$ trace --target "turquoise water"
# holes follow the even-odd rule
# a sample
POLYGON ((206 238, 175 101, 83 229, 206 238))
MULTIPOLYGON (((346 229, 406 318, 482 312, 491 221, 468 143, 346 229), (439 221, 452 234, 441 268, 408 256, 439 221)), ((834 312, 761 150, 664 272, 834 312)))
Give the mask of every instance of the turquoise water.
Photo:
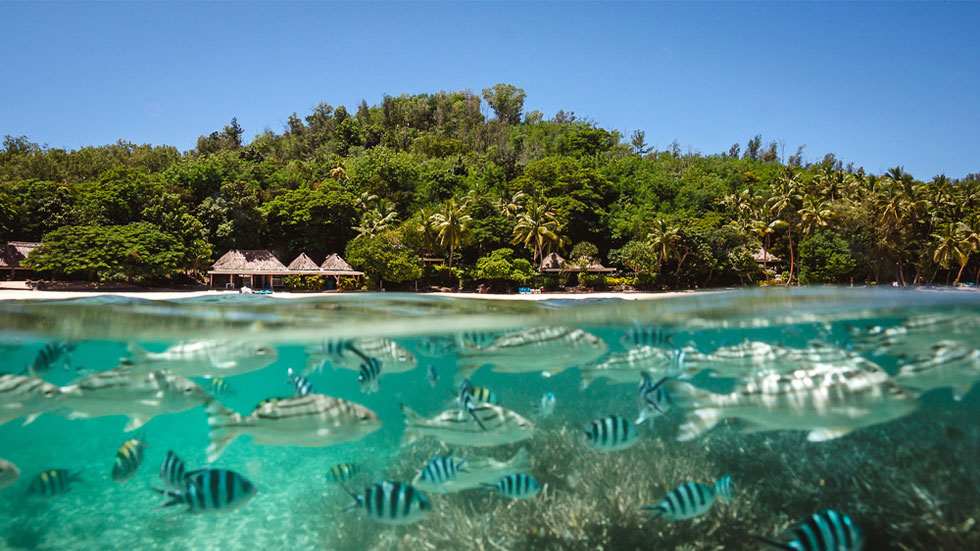
MULTIPOLYGON (((214 398, 245 416, 265 398, 291 396, 285 372, 311 366, 310 351, 326 341, 360 343, 384 337, 411 353, 415 368, 401 372, 382 372, 377 393, 363 393, 356 370, 328 365, 307 375, 316 392, 367 406, 381 420, 381 429, 348 442, 320 447, 256 444, 248 435, 235 439, 210 467, 233 470, 256 485, 258 493, 235 511, 191 515, 183 505, 161 509, 159 465, 171 449, 192 469, 206 468, 209 431, 205 406, 155 417, 138 430, 125 433, 126 415, 71 420, 71 408, 54 409, 25 426, 22 418, 0 426, 0 457, 18 466, 21 478, 0 491, 0 549, 84 550, 143 549, 447 549, 762 549, 750 532, 775 538, 817 510, 830 508, 848 514, 864 536, 864 549, 980 549, 980 501, 978 392, 954 400, 945 380, 969 390, 980 363, 972 354, 980 341, 980 296, 967 292, 804 289, 791 291, 706 293, 655 301, 489 301, 406 295, 354 295, 296 301, 240 295, 162 302, 100 297, 60 302, 0 302, 0 372, 21 373, 48 343, 71 342, 75 348, 40 376, 61 388, 134 357, 133 344, 157 354, 180 342, 264 343, 275 349, 275 362, 255 371, 222 378, 234 392, 214 398), (705 411, 704 394, 684 395, 688 384, 720 396, 772 373, 813 370, 851 369, 877 376, 872 388, 898 388, 904 397, 897 411, 864 396, 841 396, 817 384, 810 394, 840 398, 849 420, 824 411, 805 415, 812 428, 784 427, 792 415, 778 409, 762 420, 778 427, 724 414, 715 428, 689 435, 690 416, 705 411), (352 501, 343 486, 357 493, 367 484, 387 480, 411 483, 431 457, 451 454, 477 465, 485 457, 505 462, 523 447, 530 453, 530 474, 544 489, 530 499, 514 500, 477 489, 445 494, 421 490, 432 508, 420 521, 395 527, 343 509, 352 501), (470 376, 473 384, 493 390, 503 406, 534 425, 529 439, 495 446, 448 445, 429 437, 405 445, 403 403, 427 418, 457 406, 457 374, 474 362, 482 364, 470 376), (617 370, 618 383, 599 367, 639 346, 623 336, 639 329, 648 331, 651 356, 664 359, 644 364, 655 381, 667 376, 665 410, 639 426, 637 442, 621 452, 588 449, 583 430, 611 413, 633 422, 639 414, 638 369, 617 370), (718 501, 705 514, 686 520, 653 519, 640 507, 659 503, 670 490, 688 481, 710 485, 729 474, 735 487, 730 507, 718 501), (547 327, 579 328, 600 344, 577 350, 572 342, 546 348, 503 348, 500 343, 547 327), (146 438, 145 458, 136 476, 121 485, 110 477, 119 445, 140 434, 146 438), (32 479, 50 468, 82 472, 81 479, 60 495, 40 496, 27 492, 32 479), (721 355, 750 345, 776 353, 747 367, 727 368, 721 355), (327 470, 340 462, 358 463, 363 473, 345 486, 327 481, 327 470), (854 429, 826 441, 808 441, 811 428, 839 429, 854 429), (554 414, 543 417, 534 407, 548 391, 555 395, 554 414), (911 366, 933 366, 927 373, 910 373, 911 366), (439 378, 433 386, 426 377, 431 365, 439 378), (433 342, 450 349, 432 355, 433 342)), ((210 393, 209 379, 191 377, 210 393)))

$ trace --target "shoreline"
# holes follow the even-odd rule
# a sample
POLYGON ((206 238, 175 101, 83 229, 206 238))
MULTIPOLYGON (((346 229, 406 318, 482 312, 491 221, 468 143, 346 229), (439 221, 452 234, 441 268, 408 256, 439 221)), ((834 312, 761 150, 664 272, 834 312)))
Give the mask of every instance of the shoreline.
MULTIPOLYGON (((237 296, 239 292, 220 290, 186 291, 174 290, 136 291, 74 291, 36 290, 10 284, 19 282, 1 282, 0 287, 0 301, 9 300, 61 300, 100 296, 115 296, 153 300, 176 300, 201 297, 230 295, 237 296)), ((452 292, 433 292, 405 293, 412 295, 487 300, 574 300, 595 299, 652 300, 697 294, 724 292, 732 289, 722 288, 692 291, 642 292, 547 293, 533 294, 508 294, 452 292)), ((269 295, 256 295, 287 300, 336 296, 354 296, 369 293, 365 292, 279 292, 269 295)))

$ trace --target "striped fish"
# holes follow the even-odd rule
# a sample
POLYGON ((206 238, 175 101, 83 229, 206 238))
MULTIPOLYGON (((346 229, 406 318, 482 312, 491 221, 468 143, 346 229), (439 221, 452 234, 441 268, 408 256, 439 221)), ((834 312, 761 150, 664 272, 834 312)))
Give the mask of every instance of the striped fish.
POLYGON ((491 345, 478 348, 463 348, 457 352, 459 377, 469 377, 472 372, 484 365, 492 365, 494 371, 511 373, 542 372, 553 374, 575 366, 584 365, 596 360, 607 353, 608 347, 604 341, 596 336, 583 330, 566 327, 537 327, 505 334, 495 339, 491 345))
POLYGON ((288 368, 287 373, 287 379, 286 383, 291 385, 294 390, 294 395, 298 397, 307 395, 313 392, 313 388, 308 378, 294 372, 293 368, 288 368))
POLYGON ((79 480, 81 473, 77 472, 72 473, 66 469, 51 469, 43 472, 32 480, 28 488, 28 493, 49 496, 60 494, 69 491, 71 484, 79 480))
POLYGON ((651 347, 674 348, 673 335, 666 327, 652 326, 633 327, 626 331, 620 339, 620 343, 623 347, 628 349, 642 347, 651 347))
POLYGON ((919 316, 903 320, 900 325, 887 327, 878 325, 859 328, 848 326, 847 330, 855 349, 862 352, 868 352, 874 355, 885 354, 901 355, 906 354, 915 354, 942 339, 968 343, 980 327, 980 316, 973 314, 955 313, 919 316))
POLYGON ((640 385, 639 392, 640 413, 635 423, 639 425, 649 418, 658 415, 664 414, 669 407, 669 400, 664 385, 668 378, 664 377, 655 382, 647 373, 642 373, 643 380, 640 385))
POLYGON ((550 417, 554 412, 556 405, 556 396, 550 391, 544 393, 538 402, 532 403, 532 406, 538 416, 545 418, 550 417))
POLYGON ((455 336, 455 341, 457 349, 482 349, 490 346, 504 333, 496 331, 469 330, 460 333, 455 336))
POLYGON ((130 480, 135 476, 143 461, 144 457, 144 451, 147 446, 144 434, 139 437, 128 440, 122 444, 118 450, 111 475, 113 481, 120 483, 124 483, 130 480))
POLYGON ((210 443, 207 449, 208 462, 214 462, 234 439, 242 435, 252 435, 254 444, 265 445, 298 446, 328 446, 359 439, 381 428, 381 421, 373 411, 356 403, 315 393, 306 396, 285 398, 262 403, 247 416, 243 416, 231 410, 215 399, 207 407, 210 443))
POLYGON ((477 446, 494 446, 521 441, 531 437, 534 427, 527 419, 512 411, 499 406, 488 405, 476 406, 468 416, 463 410, 452 409, 444 411, 430 419, 424 418, 402 403, 402 411, 405 417, 404 444, 426 437, 432 437, 450 445, 477 446))
POLYGON ((847 515, 830 509, 826 509, 815 513, 793 529, 794 540, 786 542, 755 534, 751 536, 772 548, 788 551, 862 551, 864 542, 861 532, 847 515))
POLYGON ((179 490, 185 488, 186 470, 184 462, 172 451, 168 451, 166 457, 160 466, 159 473, 161 478, 166 486, 170 489, 179 490))
POLYGON ((21 374, 26 374, 32 377, 41 377, 51 372, 54 367, 59 364, 65 369, 69 369, 70 365, 71 355, 77 346, 73 343, 65 341, 57 341, 59 342, 48 343, 39 350, 34 360, 21 374))
POLYGON ((473 389, 472 394, 474 401, 478 404, 483 404, 500 405, 501 401, 499 396, 488 388, 487 387, 475 386, 473 389))
POLYGON ((435 366, 430 364, 427 369, 426 375, 426 379, 429 383, 432 388, 436 388, 435 387, 439 379, 439 376, 435 366))
POLYGON ((9 486, 18 480, 20 476, 20 471, 14 464, 7 460, 0 458, 0 489, 9 486))
POLYGON ((602 361, 580 367, 582 389, 588 388, 594 380, 604 378, 613 383, 636 383, 642 381, 642 374, 645 373, 653 377, 669 376, 681 378, 689 378, 697 372, 686 372, 686 357, 697 350, 692 347, 686 347, 678 349, 667 349, 648 346, 641 346, 622 353, 609 354, 602 361))
POLYGON ((227 396, 234 395, 234 391, 228 383, 223 378, 211 378, 208 386, 209 392, 212 396, 227 396))
POLYGON ((688 519, 703 515, 709 511, 719 494, 727 505, 731 503, 733 489, 730 475, 719 480, 714 488, 699 483, 689 482, 683 484, 670 491, 659 504, 641 507, 645 510, 653 511, 652 518, 662 516, 670 521, 688 519))
POLYGON ((458 472, 467 472, 464 467, 465 459, 457 459, 451 456, 452 450, 449 456, 438 456, 431 459, 423 470, 419 478, 424 483, 439 485, 456 480, 458 472))
POLYGON ((455 353, 456 349, 456 343, 454 338, 450 336, 440 335, 435 336, 429 336, 421 338, 415 346, 415 350, 424 356, 434 358, 440 358, 449 356, 455 353))
POLYGON ((361 473, 362 469, 358 464, 352 463, 340 463, 334 465, 327 471, 326 476, 327 480, 333 483, 339 484, 351 481, 361 473))
POLYGON ((952 388, 954 400, 960 401, 980 379, 980 350, 952 341, 942 341, 933 346, 930 354, 920 356, 903 364, 892 380, 905 387, 921 392, 948 387, 952 388))
POLYGON ((712 371, 716 376, 740 378, 760 376, 770 374, 786 373, 818 363, 830 363, 838 365, 860 365, 872 363, 853 352, 826 343, 812 342, 805 348, 789 348, 758 341, 746 341, 737 345, 719 347, 713 353, 705 354, 691 348, 685 358, 686 372, 693 375, 701 371, 712 371))
POLYGON ((376 393, 379 389, 379 380, 382 370, 382 364, 380 360, 371 357, 366 359, 361 363, 358 378, 361 388, 361 393, 376 393))
POLYGON ((476 408, 476 400, 474 394, 475 388, 468 378, 462 378, 457 386, 457 401, 460 407, 459 412, 459 420, 463 422, 465 415, 470 415, 481 429, 486 430, 480 418, 474 412, 476 408))
POLYGON ((530 475, 518 473, 505 476, 493 484, 485 484, 486 491, 493 491, 504 497, 516 499, 527 499, 536 496, 541 492, 541 487, 530 475))
POLYGON ((628 449, 637 443, 639 437, 639 433, 635 425, 627 419, 616 415, 611 415, 595 421, 585 432, 586 443, 590 449, 609 452, 628 449))
POLYGON ((398 482, 385 481, 365 487, 362 494, 356 494, 349 492, 354 501, 345 511, 350 512, 361 509, 365 515, 373 520, 387 524, 410 524, 420 520, 431 511, 431 506, 422 493, 410 485, 398 482))
POLYGON ((807 368, 784 374, 773 374, 741 381, 730 394, 714 394, 684 382, 670 381, 666 384, 672 400, 685 410, 685 420, 680 428, 678 441, 690 440, 712 428, 723 419, 731 417, 739 419, 748 430, 807 430, 809 441, 823 441, 839 437, 859 428, 899 418, 917 409, 918 403, 904 388, 889 380, 888 374, 879 368, 873 369, 848 365, 815 364, 807 368))
POLYGON ((67 419, 79 419, 118 415, 129 416, 129 421, 124 430, 128 432, 139 428, 154 416, 180 412, 203 405, 211 398, 198 384, 185 377, 164 371, 135 371, 125 368, 117 368, 112 370, 95 373, 74 384, 60 388, 64 398, 62 405, 68 408, 67 419))
POLYGON ((63 396, 59 387, 36 378, 9 374, 2 374, 0 378, 0 425, 21 417, 26 417, 24 424, 29 424, 42 414, 60 407, 63 396))
POLYGON ((416 358, 410 351, 391 340, 382 338, 365 338, 356 340, 346 339, 328 339, 317 345, 306 348, 307 360, 306 374, 312 371, 319 371, 328 364, 338 368, 360 371, 361 365, 367 358, 375 358, 383 364, 387 373, 398 373, 412 371, 417 367, 418 363, 416 358))
POLYGON ((187 504, 187 512, 196 513, 212 513, 232 511, 242 506, 257 493, 257 489, 251 482, 241 475, 232 471, 220 469, 209 469, 190 472, 186 475, 184 488, 180 490, 168 490, 153 488, 157 492, 167 496, 170 500, 157 508, 163 508, 181 504, 187 504))
POLYGON ((417 475, 412 483, 417 488, 427 492, 452 493, 484 487, 485 484, 494 484, 502 477, 512 473, 529 472, 531 467, 529 453, 526 447, 522 447, 512 457, 505 461, 497 460, 491 457, 466 457, 466 470, 457 470, 454 479, 441 482, 422 480, 421 474, 417 475))

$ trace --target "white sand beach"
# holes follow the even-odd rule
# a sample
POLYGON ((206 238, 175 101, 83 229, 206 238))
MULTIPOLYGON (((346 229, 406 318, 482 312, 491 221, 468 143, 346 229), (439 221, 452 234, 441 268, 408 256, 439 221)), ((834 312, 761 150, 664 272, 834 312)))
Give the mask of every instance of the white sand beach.
MULTIPOLYGON (((235 291, 217 290, 189 291, 169 290, 143 291, 54 291, 29 289, 23 282, 0 282, 0 300, 60 300, 87 297, 109 295, 154 300, 174 300, 205 296, 230 295, 239 294, 235 291)), ((615 292, 569 293, 514 294, 474 293, 419 293, 426 295, 445 297, 492 300, 548 300, 559 299, 570 300, 593 299, 654 300, 707 292, 705 291, 684 291, 680 292, 615 292)), ((307 292, 298 293, 278 291, 271 295, 263 295, 284 299, 298 299, 329 296, 350 296, 358 293, 325 292, 321 293, 307 292)))

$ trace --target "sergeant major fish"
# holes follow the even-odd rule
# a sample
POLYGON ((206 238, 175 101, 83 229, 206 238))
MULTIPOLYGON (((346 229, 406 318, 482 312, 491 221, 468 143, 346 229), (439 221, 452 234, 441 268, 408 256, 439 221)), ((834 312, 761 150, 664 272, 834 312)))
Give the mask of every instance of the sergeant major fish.
POLYGON ((447 357, 455 353, 456 349, 455 340, 450 336, 439 335, 437 336, 429 336, 421 338, 416 345, 415 350, 424 356, 432 358, 440 358, 447 357))
POLYGON ((149 352, 132 343, 128 348, 130 356, 121 360, 120 366, 142 371, 167 370, 175 374, 191 377, 226 377, 260 370, 273 363, 278 359, 278 353, 274 347, 259 342, 202 340, 177 344, 159 353, 149 352))
POLYGON ((28 494, 39 494, 45 496, 51 496, 61 494, 70 490, 72 484, 80 480, 81 472, 71 472, 66 469, 51 469, 43 472, 33 479, 28 488, 28 494))
POLYGON ((288 368, 287 373, 287 384, 290 384, 294 389, 294 396, 304 396, 313 392, 313 386, 307 378, 294 372, 293 368, 288 368))
POLYGON ((164 460, 161 464, 159 470, 160 477, 169 489, 179 490, 184 488, 187 472, 185 464, 173 451, 168 451, 164 460))
POLYGON ((733 489, 730 475, 719 480, 713 487, 693 482, 684 483, 667 493, 659 504, 644 506, 640 509, 652 511, 652 518, 662 516, 670 521, 688 519, 696 517, 707 513, 715 502, 718 496, 729 506, 731 502, 733 489))
POLYGON ((34 360, 21 374, 27 374, 33 377, 41 377, 47 374, 55 367, 59 364, 66 369, 70 368, 71 355, 74 351, 76 347, 75 343, 64 341, 59 341, 44 345, 38 352, 34 360))
POLYGON ((36 378, 9 374, 2 374, 0 378, 0 425, 22 417, 26 418, 24 425, 30 424, 40 415, 60 407, 64 397, 59 387, 36 378))
POLYGON ((680 428, 678 440, 687 442, 713 427, 721 420, 728 417, 736 417, 751 430, 807 430, 809 441, 824 441, 842 436, 855 429, 895 419, 911 413, 918 407, 917 401, 899 385, 891 381, 883 370, 868 370, 857 367, 818 364, 790 373, 768 375, 740 382, 730 394, 715 394, 682 382, 668 382, 668 391, 675 403, 682 405, 685 411, 685 420, 680 428))
POLYGON ((604 355, 608 349, 605 341, 583 330, 564 327, 538 327, 506 334, 497 338, 491 345, 475 349, 463 349, 458 352, 458 372, 460 377, 466 377, 483 365, 492 365, 494 371, 511 373, 542 372, 553 374, 578 365, 584 365, 597 359, 604 355))
POLYGON ((668 378, 664 377, 655 382, 647 373, 643 373, 643 379, 640 385, 639 392, 640 413, 635 423, 638 425, 655 415, 660 414, 664 414, 669 407, 669 400, 664 385, 668 378))
POLYGON ((669 331, 666 327, 652 326, 642 326, 632 328, 626 331, 620 339, 620 344, 625 348, 629 349, 643 347, 674 348, 673 333, 669 331))
POLYGON ((628 449, 637 443, 639 437, 639 433, 635 425, 628 420, 617 415, 610 415, 593 422, 585 432, 585 440, 590 449, 609 452, 628 449))
POLYGON ((144 435, 140 437, 128 440, 121 445, 117 452, 111 475, 113 481, 120 483, 124 483, 132 479, 137 473, 144 459, 144 451, 147 446, 144 435))
POLYGON ((427 484, 441 486, 451 481, 456 480, 458 473, 467 471, 464 467, 465 459, 458 459, 452 456, 452 451, 450 450, 449 455, 433 457, 427 464, 417 479, 427 484))
POLYGON ((431 478, 423 479, 421 474, 416 476, 412 483, 416 487, 426 491, 441 493, 453 493, 482 487, 486 484, 496 483, 500 478, 509 474, 531 472, 530 456, 527 448, 522 447, 512 457, 505 461, 500 461, 490 457, 475 457, 469 456, 465 458, 466 470, 457 470, 454 477, 441 480, 431 478))
POLYGON ((126 368, 118 368, 108 371, 95 373, 74 384, 60 388, 64 398, 62 405, 70 410, 64 415, 69 419, 78 419, 117 415, 129 416, 129 420, 124 430, 128 432, 137 429, 155 416, 180 412, 200 406, 211 399, 198 384, 182 376, 163 371, 133 371, 126 368))
POLYGON ((376 393, 379 389, 379 379, 382 373, 382 363, 375 358, 366 358, 361 364, 359 371, 358 380, 360 384, 362 393, 376 393))
POLYGON ((793 529, 794 540, 786 542, 755 534, 750 534, 762 543, 770 547, 787 551, 862 551, 864 542, 863 536, 851 519, 845 514, 829 509, 818 511, 793 529))
POLYGON ((0 489, 9 486, 18 480, 20 474, 20 470, 14 464, 7 460, 0 458, 0 489))
POLYGON ((542 488, 533 477, 529 475, 521 473, 514 473, 501 478, 495 483, 490 483, 484 484, 485 490, 494 492, 504 497, 516 499, 528 499, 539 494, 542 488))
POLYGON ((361 473, 361 468, 358 464, 352 463, 341 463, 333 465, 327 472, 326 475, 327 480, 333 483, 338 484, 344 483, 352 480, 361 473))
POLYGON ((248 479, 233 471, 218 469, 208 469, 191 472, 187 474, 183 488, 179 490, 174 490, 153 488, 153 490, 166 496, 171 499, 157 508, 163 508, 181 504, 189 506, 186 511, 192 513, 212 513, 233 511, 246 503, 257 493, 257 489, 248 479))
POLYGON ((363 493, 359 494, 349 493, 354 500, 345 511, 350 512, 361 509, 368 518, 386 524, 410 524, 420 520, 431 511, 431 506, 423 494, 410 485, 398 482, 384 481, 364 488, 363 493))
POLYGON ((300 397, 293 397, 261 402, 248 416, 242 416, 215 400, 207 406, 210 443, 207 449, 208 462, 214 462, 234 439, 242 435, 252 435, 254 444, 285 446, 327 446, 360 439, 381 428, 381 421, 373 411, 361 405, 341 399, 314 393, 300 397))
POLYGON ((405 419, 404 443, 408 443, 424 437, 431 437, 451 445, 474 446, 495 446, 517 442, 530 438, 533 432, 533 426, 529 421, 515 412, 501 407, 487 404, 474 407, 469 416, 462 410, 453 409, 444 411, 430 419, 422 417, 403 403, 402 408, 405 419))

